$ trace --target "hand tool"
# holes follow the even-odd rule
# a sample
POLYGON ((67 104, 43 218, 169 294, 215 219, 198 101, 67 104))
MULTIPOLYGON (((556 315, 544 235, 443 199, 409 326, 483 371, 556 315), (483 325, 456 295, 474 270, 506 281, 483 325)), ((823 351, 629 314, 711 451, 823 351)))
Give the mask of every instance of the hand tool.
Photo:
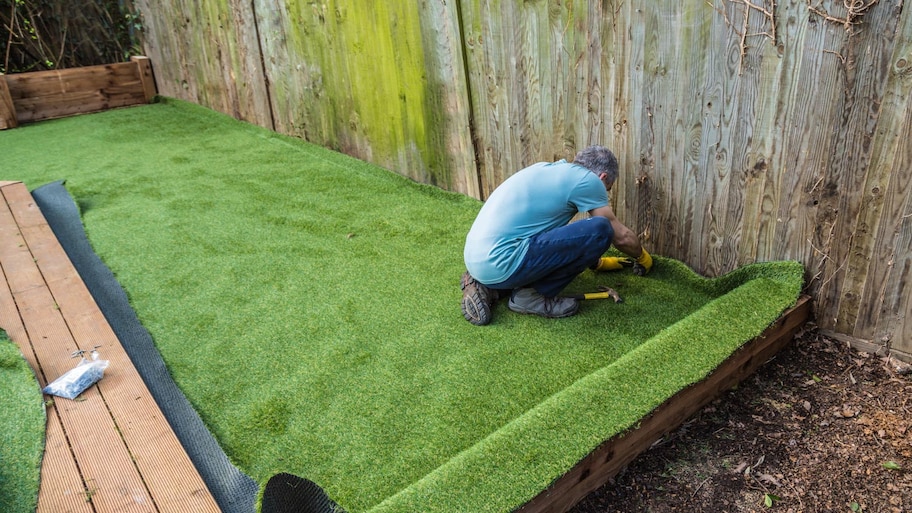
POLYGON ((610 299, 613 299, 615 303, 620 303, 624 301, 619 294, 613 289, 603 285, 598 286, 598 292, 575 294, 563 296, 579 300, 610 299))

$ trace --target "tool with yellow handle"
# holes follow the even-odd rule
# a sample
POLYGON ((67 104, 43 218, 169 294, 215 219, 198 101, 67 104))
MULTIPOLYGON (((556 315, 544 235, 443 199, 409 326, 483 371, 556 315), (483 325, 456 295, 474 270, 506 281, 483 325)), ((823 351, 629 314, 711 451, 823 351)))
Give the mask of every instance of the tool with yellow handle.
POLYGON ((581 300, 612 299, 613 299, 615 303, 620 303, 624 301, 615 290, 609 287, 603 285, 598 287, 598 292, 587 293, 567 295, 565 297, 581 300))

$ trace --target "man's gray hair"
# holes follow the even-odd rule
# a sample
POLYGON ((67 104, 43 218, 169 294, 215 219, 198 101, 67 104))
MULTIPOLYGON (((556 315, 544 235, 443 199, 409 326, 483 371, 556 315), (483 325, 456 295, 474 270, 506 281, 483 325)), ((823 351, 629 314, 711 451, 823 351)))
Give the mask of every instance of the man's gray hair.
POLYGON ((615 182, 618 176, 618 161, 614 154, 606 147, 602 146, 592 145, 581 150, 575 156, 574 163, 583 166, 599 176, 602 172, 607 175, 606 179, 609 184, 615 182))

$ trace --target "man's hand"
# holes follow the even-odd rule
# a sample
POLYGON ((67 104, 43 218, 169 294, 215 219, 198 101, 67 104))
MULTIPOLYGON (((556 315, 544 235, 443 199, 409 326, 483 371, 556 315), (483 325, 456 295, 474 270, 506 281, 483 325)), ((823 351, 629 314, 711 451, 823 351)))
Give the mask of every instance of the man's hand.
POLYGON ((635 266, 635 262, 632 258, 626 257, 601 257, 599 263, 595 269, 597 271, 607 271, 620 270, 626 267, 630 267, 635 266))
POLYGON ((643 276, 648 273, 651 269, 653 264, 652 258, 644 248, 641 254, 636 260, 633 264, 633 273, 639 276, 643 276))

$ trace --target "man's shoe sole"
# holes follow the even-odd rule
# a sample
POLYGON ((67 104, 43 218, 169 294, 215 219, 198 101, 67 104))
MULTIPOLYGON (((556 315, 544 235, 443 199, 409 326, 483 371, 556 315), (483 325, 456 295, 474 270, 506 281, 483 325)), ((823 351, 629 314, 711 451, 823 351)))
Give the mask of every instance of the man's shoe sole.
POLYGON ((463 292, 462 307, 462 311, 465 319, 475 325, 481 326, 489 324, 492 319, 492 307, 496 298, 494 291, 479 283, 467 272, 463 275, 461 284, 463 292))

